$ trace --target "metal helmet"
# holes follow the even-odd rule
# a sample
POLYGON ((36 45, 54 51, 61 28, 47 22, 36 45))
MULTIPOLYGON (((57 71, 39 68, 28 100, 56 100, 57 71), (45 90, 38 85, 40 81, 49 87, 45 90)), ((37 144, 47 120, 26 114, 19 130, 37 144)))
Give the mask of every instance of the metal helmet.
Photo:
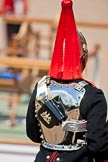
POLYGON ((87 44, 86 40, 84 36, 81 32, 78 32, 79 41, 80 49, 80 56, 82 65, 82 69, 83 71, 85 67, 88 59, 88 53, 87 44))

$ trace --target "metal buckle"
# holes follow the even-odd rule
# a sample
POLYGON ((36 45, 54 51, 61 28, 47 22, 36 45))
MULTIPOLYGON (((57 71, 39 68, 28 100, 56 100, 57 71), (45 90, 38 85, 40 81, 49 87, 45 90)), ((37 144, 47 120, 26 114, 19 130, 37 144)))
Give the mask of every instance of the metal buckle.
POLYGON ((81 91, 84 87, 84 86, 88 84, 87 82, 83 81, 82 81, 78 83, 73 87, 78 91, 81 91))
POLYGON ((86 126, 87 121, 83 120, 75 120, 73 119, 69 121, 64 121, 62 122, 62 126, 64 131, 75 132, 86 132, 87 131, 86 126))

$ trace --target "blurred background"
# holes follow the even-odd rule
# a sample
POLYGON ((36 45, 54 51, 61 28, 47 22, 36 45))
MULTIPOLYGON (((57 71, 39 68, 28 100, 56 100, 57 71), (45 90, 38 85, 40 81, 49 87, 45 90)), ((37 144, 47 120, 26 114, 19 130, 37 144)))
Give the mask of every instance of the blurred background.
MULTIPOLYGON (((7 161, 7 159, 13 162, 21 161, 32 162, 39 148, 39 145, 32 142, 27 138, 26 134, 26 130, 25 119, 28 105, 31 93, 35 84, 43 75, 47 74, 53 50, 54 44, 61 8, 61 0, 38 0, 0 0, 0 161, 7 161)), ((108 80, 107 70, 108 60, 108 44, 107 46, 108 38, 108 0, 93 0, 89 1, 85 0, 75 0, 73 4, 73 9, 76 22, 77 28, 85 36, 88 46, 89 55, 89 59, 85 70, 83 74, 85 78, 89 80, 104 91, 106 98, 108 98, 108 88, 107 84, 108 80)))

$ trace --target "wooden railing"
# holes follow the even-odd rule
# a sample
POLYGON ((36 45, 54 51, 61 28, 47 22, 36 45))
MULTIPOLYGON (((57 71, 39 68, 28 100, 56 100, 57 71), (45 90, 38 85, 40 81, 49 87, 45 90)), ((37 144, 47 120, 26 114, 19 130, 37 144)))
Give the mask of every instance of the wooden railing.
POLYGON ((97 28, 104 29, 108 29, 108 23, 103 23, 99 22, 101 23, 97 22, 99 23, 93 22, 86 22, 78 21, 76 22, 78 26, 84 27, 88 28, 86 27, 93 28, 97 28))
MULTIPOLYGON (((22 70, 27 69, 27 70, 35 68, 39 71, 39 74, 37 75, 40 75, 40 73, 47 74, 48 72, 49 67, 50 65, 50 61, 38 60, 30 60, 26 58, 11 57, 11 56, 9 57, 4 57, 0 58, 0 65, 5 65, 10 67, 14 69, 18 69, 22 70)), ((3 91, 16 91, 16 84, 14 80, 0 78, 0 90, 3 91)))
POLYGON ((0 63, 1 65, 5 65, 9 66, 13 68, 28 69, 36 68, 43 71, 48 71, 50 65, 50 61, 38 60, 33 59, 35 60, 31 60, 27 58, 20 58, 11 56, 9 57, 1 57, 0 59, 0 63))
POLYGON ((24 22, 25 21, 29 23, 35 23, 48 24, 52 24, 53 20, 51 19, 46 19, 36 18, 32 18, 24 16, 23 18, 23 16, 19 17, 15 16, 4 16, 2 15, 3 20, 7 23, 10 24, 20 24, 24 22))
MULTIPOLYGON (((1 16, 4 20, 6 23, 13 24, 20 24, 24 22, 25 21, 26 21, 30 23, 36 23, 45 24, 49 24, 49 25, 53 23, 55 21, 52 19, 47 19, 39 18, 35 18, 25 17, 27 16, 23 17, 11 16, 5 16, 1 15, 1 16)), ((76 21, 76 24, 79 26, 83 27, 98 28, 104 28, 108 29, 108 23, 98 22, 99 23, 93 22, 88 22, 80 21, 76 21)))

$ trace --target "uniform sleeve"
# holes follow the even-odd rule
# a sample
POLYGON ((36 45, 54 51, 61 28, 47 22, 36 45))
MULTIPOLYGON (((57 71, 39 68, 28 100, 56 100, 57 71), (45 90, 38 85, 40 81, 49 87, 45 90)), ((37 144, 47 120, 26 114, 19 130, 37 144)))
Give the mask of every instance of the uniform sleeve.
POLYGON ((82 115, 87 121, 87 143, 88 149, 92 154, 96 156, 98 153, 98 156, 103 154, 107 152, 108 154, 108 125, 106 120, 107 116, 107 105, 105 97, 102 91, 102 90, 97 89, 93 88, 95 89, 88 89, 87 91, 87 95, 85 95, 83 100, 81 104, 81 109, 82 115))
POLYGON ((26 117, 26 132, 28 137, 34 142, 40 143, 41 142, 40 135, 41 135, 39 131, 40 127, 38 125, 38 121, 35 116, 35 100, 37 88, 37 87, 36 85, 31 96, 29 103, 27 112, 26 117))

